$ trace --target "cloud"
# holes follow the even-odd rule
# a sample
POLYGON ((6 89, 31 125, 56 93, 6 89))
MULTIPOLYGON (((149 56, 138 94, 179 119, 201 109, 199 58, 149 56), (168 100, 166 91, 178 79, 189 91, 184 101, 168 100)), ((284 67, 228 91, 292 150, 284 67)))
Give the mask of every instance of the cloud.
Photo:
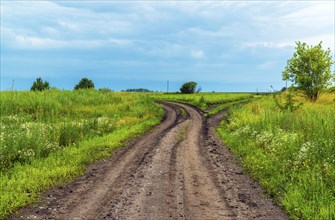
POLYGON ((335 35, 334 24, 335 21, 334 2, 330 1, 321 1, 323 2, 315 1, 302 2, 296 1, 289 1, 276 4, 271 4, 271 10, 261 14, 256 14, 252 16, 250 21, 257 31, 255 33, 255 38, 250 37, 248 41, 241 43, 247 46, 254 46, 274 48, 294 47, 296 41, 303 41, 312 44, 316 44, 315 39, 322 40, 325 45, 332 46, 333 49, 335 35))
POLYGON ((66 46, 68 43, 64 41, 55 40, 46 38, 31 37, 21 36, 16 36, 15 38, 15 42, 16 42, 18 47, 39 48, 60 48, 66 46))
POLYGON ((17 47, 11 38, 18 39, 17 43, 24 48, 32 48, 40 49, 43 47, 47 49, 62 48, 73 43, 78 46, 82 42, 94 41, 92 43, 88 43, 88 47, 100 46, 101 42, 112 43, 107 39, 120 39, 120 35, 131 33, 132 19, 128 20, 126 13, 122 19, 116 14, 100 14, 84 8, 64 7, 53 2, 43 1, 34 1, 30 2, 20 1, 18 2, 4 2, 1 6, 2 19, 1 32, 2 37, 6 39, 5 43, 17 47))
POLYGON ((184 80, 194 77, 199 80, 236 82, 281 80, 281 72, 286 62, 291 56, 296 41, 303 41, 314 45, 322 41, 325 48, 329 47, 334 50, 334 2, 330 1, 193 1, 69 1, 1 1, 1 48, 3 54, 2 65, 2 76, 12 77, 14 73, 21 76, 35 72, 61 72, 66 75, 73 73, 92 72, 92 76, 102 76, 110 71, 114 73, 110 78, 149 79, 153 78, 159 80, 167 77, 171 80, 184 80), (18 69, 16 64, 22 64, 24 68, 18 69))
POLYGON ((278 48, 293 47, 295 45, 294 42, 251 42, 247 43, 241 43, 241 46, 244 47, 250 47, 254 48, 258 47, 271 48, 278 48))
MULTIPOLYGON (((17 34, 12 31, 7 29, 6 32, 7 33, 6 44, 7 48, 9 46, 16 49, 33 50, 39 50, 62 49, 96 49, 106 47, 127 47, 131 45, 132 41, 127 40, 123 39, 111 38, 103 40, 95 39, 75 40, 77 39, 71 40, 60 40, 47 37, 38 37, 21 35, 17 34)), ((50 30, 53 31, 55 30, 50 30)))
POLYGON ((204 52, 201 50, 192 50, 191 52, 191 56, 194 58, 199 59, 203 59, 205 56, 204 52))

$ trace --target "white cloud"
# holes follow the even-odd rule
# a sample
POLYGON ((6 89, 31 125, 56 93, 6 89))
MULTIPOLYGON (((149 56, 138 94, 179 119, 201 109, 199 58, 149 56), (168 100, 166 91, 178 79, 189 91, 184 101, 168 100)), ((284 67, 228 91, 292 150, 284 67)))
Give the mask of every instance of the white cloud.
POLYGON ((57 36, 59 36, 60 33, 59 30, 58 30, 55 28, 47 26, 47 27, 42 28, 43 32, 44 32, 48 35, 57 36))
POLYGON ((276 48, 293 47, 295 45, 294 42, 249 42, 245 43, 241 43, 242 48, 245 47, 250 47, 254 48, 258 47, 271 48, 276 48))
POLYGON ((165 74, 171 74, 171 79, 180 77, 191 78, 187 73, 196 72, 201 76, 208 76, 202 73, 211 72, 214 80, 230 77, 232 81, 249 80, 243 74, 250 73, 250 79, 255 79, 255 74, 266 81, 271 74, 278 74, 272 77, 281 80, 281 69, 278 65, 286 62, 297 40, 315 45, 322 40, 324 48, 334 48, 334 2, 318 1, 139 1, 132 2, 117 1, 1 1, 1 49, 11 54, 11 62, 7 55, 3 66, 14 66, 3 70, 3 76, 15 71, 16 63, 28 58, 33 70, 43 63, 46 70, 52 65, 64 68, 64 62, 53 60, 58 56, 70 61, 72 69, 86 69, 97 71, 115 70, 126 73, 120 75, 131 78, 135 75, 142 79, 150 79, 151 75, 161 78, 166 78, 165 74), (27 57, 26 53, 17 53, 20 49, 30 51, 41 57, 27 57), (144 77, 137 72, 147 72, 148 78, 144 77), (77 49, 87 49, 87 53, 83 53, 77 49), (59 50, 55 54, 53 50, 59 50), (79 60, 73 61, 74 57, 79 60))
POLYGON ((327 47, 334 48, 334 40, 335 36, 334 23, 335 22, 334 1, 306 1, 302 2, 296 1, 286 1, 274 6, 274 13, 255 14, 252 18, 251 22, 252 22, 256 29, 255 33, 257 37, 251 41, 250 40, 243 44, 247 46, 254 46, 274 48, 283 48, 288 46, 294 46, 296 41, 301 41, 306 42, 309 44, 317 44, 322 40, 327 47))
POLYGON ((31 48, 59 48, 63 47, 69 43, 66 42, 52 39, 44 38, 32 37, 20 36, 16 36, 16 38, 15 39, 18 47, 31 48))
POLYGON ((97 40, 58 40, 47 38, 43 38, 27 36, 16 36, 15 39, 15 45, 17 48, 34 49, 59 49, 66 48, 89 49, 110 46, 128 46, 132 44, 132 42, 127 40, 119 39, 97 40))
POLYGON ((106 42, 106 44, 116 45, 121 46, 130 46, 134 43, 133 42, 132 40, 122 39, 113 38, 109 38, 106 42))
POLYGON ((0 30, 7 29, 12 32, 1 32, 2 37, 10 40, 8 34, 19 40, 20 45, 26 48, 36 45, 38 50, 42 47, 47 48, 48 43, 51 43, 50 48, 56 48, 65 46, 64 41, 74 42, 83 41, 105 41, 108 43, 108 38, 119 38, 120 35, 132 33, 132 21, 136 18, 128 19, 131 15, 125 14, 121 15, 113 13, 98 13, 84 8, 66 7, 57 4, 53 2, 43 1, 31 1, 9 2, 1 3, 2 22, 0 30), (27 45, 22 44, 27 43, 27 45))
POLYGON ((71 22, 67 22, 62 20, 59 20, 58 22, 60 26, 65 28, 71 31, 80 31, 80 28, 78 23, 71 22))
POLYGON ((192 50, 191 53, 190 53, 193 58, 199 59, 203 59, 205 56, 204 52, 201 50, 192 50))

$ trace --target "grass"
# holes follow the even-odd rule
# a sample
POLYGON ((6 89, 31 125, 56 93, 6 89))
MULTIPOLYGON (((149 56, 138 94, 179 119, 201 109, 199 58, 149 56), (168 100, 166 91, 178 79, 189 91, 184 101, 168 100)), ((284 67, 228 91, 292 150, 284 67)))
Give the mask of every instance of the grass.
POLYGON ((177 135, 177 137, 176 137, 179 142, 183 140, 185 137, 189 124, 189 123, 186 125, 185 125, 182 127, 177 135))
POLYGON ((142 134, 151 127, 159 122, 163 112, 161 108, 145 95, 139 94, 115 93, 109 92, 83 91, 56 91, 34 92, 1 92, 1 116, 0 179, 0 219, 4 218, 17 209, 37 199, 39 193, 51 187, 63 184, 84 172, 86 165, 91 163, 98 159, 110 156, 113 149, 123 146, 126 141, 135 136, 142 134))
MULTIPOLYGON (((74 91, 14 92, 1 92, 0 147, 0 219, 4 218, 18 208, 38 199, 40 193, 53 186, 59 186, 84 173, 86 166, 96 160, 110 156, 114 149, 121 147, 130 139, 145 132, 160 121, 163 111, 153 100, 168 100, 188 103, 197 106, 203 110, 214 105, 207 114, 215 114, 225 108, 231 108, 229 119, 224 121, 218 131, 223 140, 241 160, 242 164, 249 173, 262 184, 265 190, 286 209, 292 219, 335 219, 335 93, 324 93, 315 104, 300 98, 304 105, 298 111, 292 112, 280 110, 269 95, 251 100, 253 95, 242 93, 207 93, 185 94, 143 93, 117 93, 88 90, 74 91), (251 102, 241 107, 236 107, 239 103, 251 102)), ((183 134, 183 127, 179 139, 183 134)), ((182 115, 187 113, 182 110, 182 115)))
POLYGON ((233 102, 231 101, 236 101, 253 97, 250 93, 200 93, 190 94, 168 93, 150 93, 149 96, 157 100, 164 100, 181 102, 191 104, 198 107, 203 110, 207 109, 209 106, 223 104, 233 102))
POLYGON ((181 112, 182 117, 186 117, 187 115, 187 113, 185 109, 181 107, 179 107, 179 108, 181 112))
POLYGON ((250 97, 248 97, 246 98, 235 101, 233 101, 219 105, 207 112, 207 115, 213 115, 218 113, 224 109, 227 109, 233 107, 233 106, 249 102, 253 99, 250 97))
POLYGON ((221 137, 234 153, 239 156, 244 167, 253 177, 261 183, 268 194, 281 203, 292 219, 335 219, 335 214, 335 93, 324 93, 315 104, 301 98, 299 102, 304 102, 302 108, 295 112, 281 111, 275 104, 271 96, 261 98, 239 108, 233 108, 227 121, 223 121, 218 131, 221 137))

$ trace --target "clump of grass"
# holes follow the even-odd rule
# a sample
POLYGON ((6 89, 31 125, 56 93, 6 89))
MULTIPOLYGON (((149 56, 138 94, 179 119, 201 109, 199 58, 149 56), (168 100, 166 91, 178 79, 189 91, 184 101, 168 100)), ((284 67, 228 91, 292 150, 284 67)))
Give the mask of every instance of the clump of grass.
POLYGON ((177 139, 178 141, 182 141, 185 137, 189 124, 188 122, 188 124, 182 127, 177 135, 177 139))
POLYGON ((218 131, 224 142, 229 146, 235 154, 240 156, 244 167, 260 182, 268 193, 280 203, 281 203, 293 219, 335 219, 335 213, 335 128, 335 103, 329 101, 335 97, 335 93, 327 93, 322 95, 317 102, 310 102, 301 98, 297 98, 305 104, 297 111, 283 111, 276 106, 271 97, 263 97, 239 108, 232 108, 229 120, 223 122, 218 131))

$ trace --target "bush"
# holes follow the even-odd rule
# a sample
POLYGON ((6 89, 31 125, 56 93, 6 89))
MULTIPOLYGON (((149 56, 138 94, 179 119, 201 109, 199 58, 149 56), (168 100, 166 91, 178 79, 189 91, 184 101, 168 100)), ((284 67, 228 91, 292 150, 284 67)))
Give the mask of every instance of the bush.
POLYGON ((192 82, 187 82, 182 85, 180 89, 181 93, 185 94, 189 94, 194 93, 196 92, 197 84, 196 82, 190 81, 192 82))
POLYGON ((95 86, 94 85, 93 81, 88 79, 89 78, 82 78, 77 85, 76 84, 74 89, 76 90, 81 89, 94 89, 95 86))
POLYGON ((35 82, 33 84, 31 88, 31 91, 41 91, 50 89, 49 82, 45 81, 43 82, 42 78, 37 78, 35 82))

